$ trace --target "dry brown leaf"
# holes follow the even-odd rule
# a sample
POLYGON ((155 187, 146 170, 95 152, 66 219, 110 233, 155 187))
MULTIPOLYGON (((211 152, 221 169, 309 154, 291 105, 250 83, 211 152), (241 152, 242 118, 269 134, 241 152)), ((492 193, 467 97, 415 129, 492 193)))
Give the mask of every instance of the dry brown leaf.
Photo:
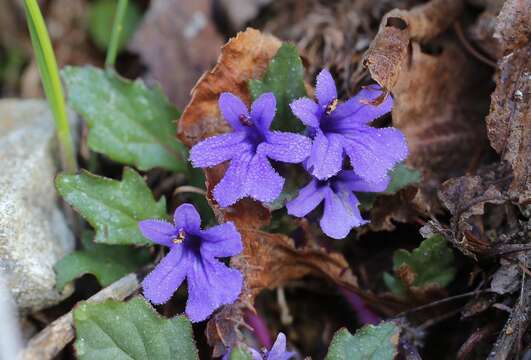
POLYGON ((185 1, 177 0, 154 0, 140 27, 135 34, 130 45, 131 49, 140 54, 143 61, 148 67, 148 80, 157 81, 171 100, 180 108, 186 105, 189 100, 189 90, 199 78, 203 72, 215 64, 219 49, 223 42, 213 23, 211 11, 212 3, 208 0, 185 1))
POLYGON ((464 254, 472 256, 486 252, 492 246, 483 234, 483 221, 479 216, 484 214, 486 204, 504 204, 508 199, 506 194, 511 177, 507 164, 495 164, 479 171, 477 176, 465 176, 451 179, 445 182, 439 192, 439 198, 452 215, 449 231, 445 234, 447 239, 453 242, 464 254), (478 220, 479 225, 474 225, 474 220, 478 220))
POLYGON ((528 204, 531 200, 531 69, 531 42, 523 47, 514 51, 499 60, 498 65, 498 71, 496 75, 496 89, 491 97, 491 110, 486 120, 489 139, 492 147, 500 154, 502 158, 510 163, 513 169, 514 177, 509 193, 512 199, 521 204, 528 204))
POLYGON ((363 58, 363 64, 369 71, 373 79, 386 89, 393 89, 397 82, 402 68, 406 66, 408 59, 408 52, 410 41, 410 33, 407 24, 399 18, 393 16, 393 11, 384 18, 380 25, 380 29, 363 58))
POLYGON ((480 99, 487 99, 488 91, 484 85, 488 80, 488 73, 476 62, 466 55, 454 41, 447 39, 439 43, 441 53, 432 55, 423 53, 419 45, 413 43, 412 59, 410 64, 401 74, 394 91, 395 104, 392 112, 393 124, 406 134, 410 153, 406 164, 422 171, 425 179, 445 180, 453 176, 462 175, 467 170, 473 167, 473 163, 481 153, 486 143, 486 137, 483 121, 487 104, 480 99))
POLYGON ((506 54, 529 43, 531 38, 531 0, 506 0, 497 18, 497 22, 494 34, 493 36, 498 40, 501 46, 503 53, 506 54))
POLYGON ((387 90, 393 90, 398 80, 399 75, 408 61, 408 48, 410 40, 424 42, 434 38, 445 31, 459 16, 463 9, 463 0, 433 0, 427 3, 417 6, 409 10, 394 9, 385 15, 381 22, 379 31, 363 58, 363 64, 369 71, 373 79, 387 90))

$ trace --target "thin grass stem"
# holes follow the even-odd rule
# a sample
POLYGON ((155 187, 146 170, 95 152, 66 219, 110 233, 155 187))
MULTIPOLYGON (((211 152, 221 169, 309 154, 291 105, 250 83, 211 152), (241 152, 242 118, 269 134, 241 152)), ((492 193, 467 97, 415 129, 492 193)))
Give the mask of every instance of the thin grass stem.
POLYGON ((128 4, 128 0, 119 0, 117 8, 114 19, 112 31, 111 38, 107 51, 105 65, 107 68, 114 67, 115 62, 117 57, 121 34, 123 30, 123 21, 126 10, 128 4))
POLYGON ((61 158, 64 169, 70 172, 77 172, 77 162, 68 120, 64 97, 56 59, 41 11, 36 0, 25 0, 24 3, 28 26, 35 55, 44 90, 54 117, 57 134, 61 149, 61 158))

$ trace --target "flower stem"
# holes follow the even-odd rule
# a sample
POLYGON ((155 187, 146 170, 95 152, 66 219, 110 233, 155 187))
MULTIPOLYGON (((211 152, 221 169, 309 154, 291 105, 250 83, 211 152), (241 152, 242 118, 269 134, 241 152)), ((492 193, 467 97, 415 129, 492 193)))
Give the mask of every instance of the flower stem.
POLYGON ((349 303, 357 315, 359 322, 364 325, 369 324, 378 324, 381 320, 381 318, 366 306, 365 302, 357 294, 339 286, 339 291, 345 298, 349 303))
POLYGON ((248 324, 252 327, 255 335, 257 339, 261 346, 265 347, 268 349, 270 349, 273 343, 272 339, 264 319, 259 315, 249 310, 245 310, 245 319, 248 324))
POLYGON ((128 0, 119 0, 117 8, 114 19, 112 31, 111 38, 107 51, 105 65, 108 68, 114 66, 118 52, 119 42, 121 34, 123 30, 123 21, 126 9, 128 4, 128 0))
POLYGON ((67 115, 63 92, 56 59, 43 17, 40 10, 37 0, 25 0, 24 3, 29 31, 39 70, 44 90, 54 117, 58 139, 61 147, 61 157, 63 166, 67 171, 72 172, 77 171, 77 163, 67 115))

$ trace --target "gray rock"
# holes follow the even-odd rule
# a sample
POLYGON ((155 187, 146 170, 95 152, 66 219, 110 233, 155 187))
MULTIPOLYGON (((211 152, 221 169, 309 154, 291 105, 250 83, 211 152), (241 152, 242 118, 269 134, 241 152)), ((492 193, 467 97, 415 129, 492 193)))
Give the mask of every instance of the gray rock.
MULTIPOLYGON (((53 265, 74 248, 74 238, 58 205, 58 199, 54 185, 54 178, 58 170, 58 145, 55 135, 53 119, 46 102, 42 100, 13 100, 9 99, 0 101, 0 269, 20 311, 35 311, 56 304, 72 291, 69 288, 61 294, 55 290, 55 276, 53 265)), ((69 116, 74 119, 74 115, 69 116)))

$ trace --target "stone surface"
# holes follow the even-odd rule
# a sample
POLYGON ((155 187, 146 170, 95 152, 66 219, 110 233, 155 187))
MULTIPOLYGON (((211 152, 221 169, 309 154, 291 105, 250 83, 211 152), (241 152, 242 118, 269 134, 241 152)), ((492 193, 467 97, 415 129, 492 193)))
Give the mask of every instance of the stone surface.
POLYGON ((45 100, 12 100, 0 100, 0 270, 21 312, 34 311, 58 303, 67 293, 60 294, 55 289, 55 276, 53 264, 74 248, 74 238, 58 205, 58 200, 54 185, 54 178, 58 170, 58 145, 55 135, 53 119, 45 100))

